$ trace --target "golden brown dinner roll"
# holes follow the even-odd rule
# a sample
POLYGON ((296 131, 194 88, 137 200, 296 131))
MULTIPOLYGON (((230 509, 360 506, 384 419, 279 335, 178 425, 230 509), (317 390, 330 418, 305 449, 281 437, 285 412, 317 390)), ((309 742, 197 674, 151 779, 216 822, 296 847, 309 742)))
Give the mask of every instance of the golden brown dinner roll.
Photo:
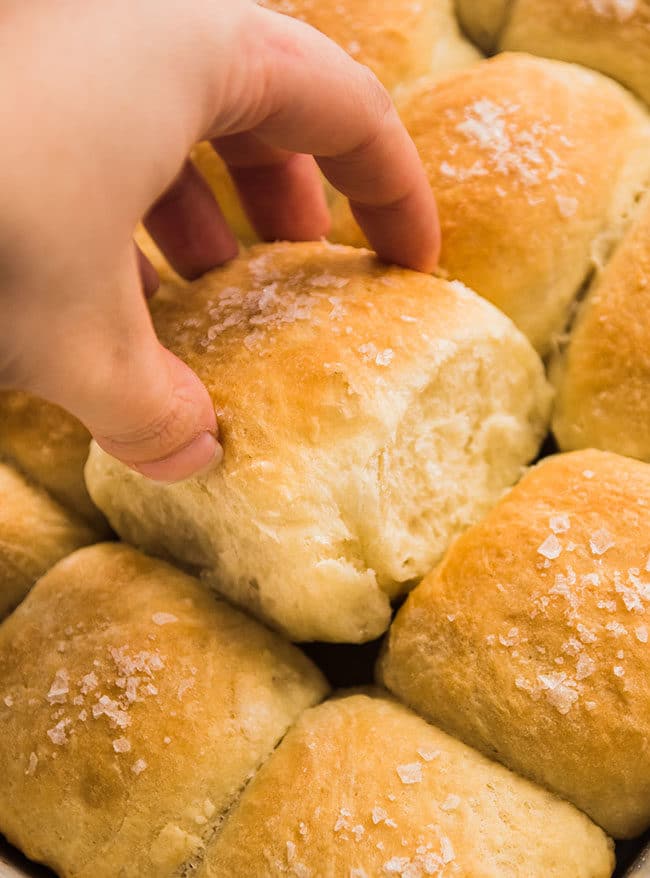
POLYGON ((553 428, 560 447, 566 451, 586 447, 597 447, 650 461, 650 198, 646 200, 636 222, 601 275, 595 281, 581 305, 565 350, 554 360, 551 372, 557 391, 553 428))
POLYGON ((85 522, 69 513, 42 490, 27 482, 22 475, 7 465, 0 463, 0 620, 15 607, 24 597, 35 581, 59 560, 76 549, 94 541, 95 533, 85 522))
POLYGON ((379 263, 370 252, 320 243, 260 245, 184 290, 167 286, 152 301, 153 320, 161 340, 199 374, 215 402, 225 454, 223 462, 202 476, 169 486, 152 483, 93 447, 86 472, 90 492, 122 537, 152 553, 172 557, 202 573, 221 592, 298 640, 364 641, 382 634, 390 621, 390 600, 403 592, 439 559, 450 540, 489 508, 535 454, 547 422, 548 392, 540 362, 525 338, 497 310, 460 285, 379 263))
POLYGON ((0 799, 0 832, 32 858, 47 863, 61 876, 105 878, 172 878, 201 855, 205 844, 242 787, 301 712, 324 697, 325 683, 316 668, 295 648, 224 603, 219 602, 187 575, 118 544, 101 544, 70 555, 44 576, 16 612, 0 626, 0 761, 4 792, 0 799))
POLYGON ((482 878, 609 878, 613 868, 612 847, 605 835, 576 809, 459 743, 390 699, 357 694, 338 698, 306 712, 246 788, 209 847, 195 878, 231 878, 235 876, 312 878, 462 876, 482 878))
MULTIPOLYGON (((635 201, 650 177, 650 118, 621 87, 599 75, 572 65, 513 54, 484 61, 437 84, 421 82, 399 103, 402 117, 415 141, 438 201, 442 227, 441 267, 449 277, 460 279, 506 312, 542 353, 546 353, 565 324, 570 304, 595 263, 600 263, 622 231, 635 201)), ((362 243, 361 234, 342 200, 336 207, 333 237, 345 243, 362 243)))
POLYGON ((508 50, 526 51, 545 56, 583 64, 610 75, 650 103, 650 0, 511 0, 491 0, 487 3, 474 0, 457 0, 458 10, 466 33, 487 51, 508 50))
POLYGON ((482 522, 458 538, 441 565, 416 588, 396 618, 380 668, 385 685, 424 716, 462 740, 571 801, 615 837, 634 837, 650 824, 650 609, 650 466, 609 453, 591 450, 548 458, 533 469, 482 522))
POLYGON ((90 434, 80 422, 61 408, 27 393, 18 391, 0 391, 0 460, 8 461, 24 473, 33 482, 43 487, 60 503, 88 522, 95 530, 97 539, 106 536, 109 532, 106 520, 90 499, 84 482, 83 471, 89 448, 90 434))
POLYGON ((468 0, 455 0, 455 5, 459 20, 463 30, 469 37, 487 53, 492 53, 496 51, 499 36, 506 21, 508 9, 513 5, 511 0, 468 0))
POLYGON ((302 20, 317 28, 347 51, 353 58, 369 67, 389 90, 427 74, 439 75, 473 63, 480 57, 477 51, 460 33, 454 13, 452 0, 374 0, 373 4, 365 0, 258 0, 260 5, 302 20))

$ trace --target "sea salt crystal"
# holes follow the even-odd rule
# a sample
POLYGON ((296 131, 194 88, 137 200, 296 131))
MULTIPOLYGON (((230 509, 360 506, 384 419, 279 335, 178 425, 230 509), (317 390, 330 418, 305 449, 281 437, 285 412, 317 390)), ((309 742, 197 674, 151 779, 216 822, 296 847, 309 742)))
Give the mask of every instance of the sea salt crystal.
POLYGON ((46 733, 55 746, 62 746, 67 742, 68 738, 66 728, 71 723, 71 719, 62 719, 52 728, 46 731, 46 733))
POLYGON ((587 3, 595 14, 607 18, 613 18, 622 23, 626 22, 634 16, 638 7, 638 0, 587 0, 587 3))
POLYGON ((13 707, 14 702, 14 698, 10 695, 6 695, 3 700, 5 705, 9 708, 13 707))
POLYGON ((592 553, 599 556, 602 555, 610 549, 615 546, 615 542, 612 536, 605 528, 601 528, 593 533, 589 539, 589 543, 592 553))
POLYGON ((537 549, 537 553, 550 560, 556 559, 561 553, 562 547, 559 541, 555 535, 551 533, 537 549))
POLYGON ((617 622, 613 621, 606 624, 605 628, 616 638, 627 635, 627 630, 624 626, 617 622))
POLYGON ((120 707, 119 703, 111 699, 104 694, 92 708, 92 716, 96 719, 103 715, 107 716, 110 721, 112 726, 123 729, 130 725, 131 720, 127 712, 120 707))
POLYGON ((375 360, 376 364, 380 366, 386 366, 390 364, 394 356, 394 350, 388 348, 376 354, 375 360))
POLYGON ((450 794, 445 801, 440 805, 441 810, 446 811, 452 811, 457 809, 461 803, 461 799, 458 795, 450 794))
POLYGON ((401 875, 408 867, 411 861, 409 857, 399 857, 395 856, 383 864, 384 871, 389 874, 396 874, 401 875))
POLYGON ((588 470, 589 469, 585 470, 584 470, 582 474, 584 478, 588 479, 592 479, 595 475, 594 471, 588 470))
POLYGON ((351 830, 352 834, 355 836, 355 840, 358 842, 365 833, 365 828, 360 824, 356 824, 358 825, 353 826, 351 830))
POLYGON ((636 627, 635 632, 637 639, 642 643, 648 643, 648 630, 646 626, 641 625, 636 627))
POLYGON ((29 756, 28 765, 25 771, 25 775, 29 776, 33 776, 36 770, 38 762, 38 758, 35 752, 31 752, 29 756))
POLYGON ((550 704, 558 710, 563 715, 568 713, 575 702, 578 698, 578 694, 575 688, 575 683, 567 678, 566 672, 556 672, 548 674, 539 674, 537 678, 550 704))
POLYGON ((402 783, 407 784, 411 784, 420 783, 422 780, 422 763, 418 762, 411 763, 400 765, 396 769, 402 783))
POLYGON ((387 812, 382 808, 378 806, 375 806, 372 811, 371 815, 373 823, 376 825, 384 821, 388 816, 387 812))
POLYGON ((287 854, 287 858, 289 862, 295 858, 296 852, 296 844, 291 841, 286 841, 287 854))
POLYGON ((582 653, 577 660, 576 669, 576 680, 580 681, 581 680, 586 679, 594 673, 596 666, 596 664, 593 659, 582 653))
POLYGON ((451 840, 445 836, 442 836, 440 840, 441 848, 441 854, 444 864, 447 864, 451 862, 455 859, 455 852, 451 840))
POLYGON ((624 670, 622 666, 618 665, 613 667, 613 673, 618 677, 623 677, 624 675, 624 670))
POLYGON ((125 737, 121 737, 116 739, 112 741, 113 750, 117 753, 125 753, 131 751, 131 744, 129 740, 125 737))
POLYGON ((519 640, 519 629, 516 627, 512 627, 509 631, 507 635, 500 635, 498 639, 501 644, 506 647, 511 647, 517 644, 519 640))
POLYGON ((556 534, 564 533, 570 529, 570 519, 568 514, 562 513, 550 517, 549 522, 549 526, 553 533, 556 534))
POLYGON ((426 762, 430 762, 440 756, 441 752, 440 750, 434 750, 427 748, 418 748, 416 752, 426 762))
POLYGON ((147 762, 143 759, 139 759, 132 765, 131 770, 134 774, 138 775, 144 771, 147 767, 147 762))
POLYGON ((85 695, 93 691, 97 688, 99 682, 96 673, 92 672, 82 677, 80 688, 83 695, 85 695))
POLYGON ((556 202, 561 216, 565 218, 569 218, 576 214, 579 202, 575 197, 570 197, 556 194, 556 202))
POLYGON ((47 701, 51 704, 61 704, 66 702, 69 691, 69 677, 68 672, 64 669, 59 669, 56 673, 54 679, 46 696, 47 701))
POLYGON ((156 625, 161 626, 172 623, 177 622, 178 618, 173 614, 165 612, 157 612, 152 615, 152 620, 156 625))

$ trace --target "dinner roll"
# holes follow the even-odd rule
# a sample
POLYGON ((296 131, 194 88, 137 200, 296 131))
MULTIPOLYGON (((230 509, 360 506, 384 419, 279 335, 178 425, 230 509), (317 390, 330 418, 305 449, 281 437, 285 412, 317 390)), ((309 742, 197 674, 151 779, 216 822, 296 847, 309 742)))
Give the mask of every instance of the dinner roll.
POLYGON ((0 832, 30 857, 50 865, 60 876, 80 878, 172 878, 194 862, 242 787, 300 713, 323 697, 326 685, 317 669, 294 647, 210 595, 195 580, 164 564, 118 544, 101 544, 70 555, 43 577, 20 607, 0 627, 0 765, 4 789, 0 801, 0 832))
POLYGON ((569 450, 586 447, 597 447, 650 461, 650 199, 646 199, 639 217, 602 274, 595 281, 581 305, 566 348, 554 361, 551 373, 558 390, 552 428, 562 449, 569 450))
MULTIPOLYGON (((624 228, 636 199, 650 178, 650 118, 621 87, 599 75, 572 65, 509 53, 480 63, 437 84, 422 81, 399 102, 400 113, 417 146, 438 201, 442 228, 441 268, 451 277, 460 279, 507 313, 541 353, 547 353, 566 322, 569 307, 595 262, 601 262, 624 228)), ((340 199, 335 211, 333 238, 346 243, 362 243, 362 235, 352 219, 346 202, 340 199)))
POLYGON ((482 521, 457 540, 440 566, 414 590, 394 623, 380 667, 381 677, 389 688, 433 723, 575 804, 615 837, 633 837, 650 825, 650 642, 650 466, 606 452, 591 450, 548 458, 535 467, 482 521))
POLYGON ((95 533, 88 525, 68 512, 42 490, 27 482, 22 475, 7 465, 0 463, 0 619, 13 609, 24 597, 35 581, 59 560, 76 549, 94 541, 95 533))
POLYGON ((84 481, 83 471, 89 448, 90 434, 80 422, 61 408, 27 393, 19 391, 0 391, 0 460, 7 461, 26 474, 31 481, 43 487, 61 504, 85 520, 95 531, 98 538, 106 536, 109 532, 106 520, 90 499, 84 481))
POLYGON ((496 51, 499 36, 506 21, 508 10, 513 5, 512 0, 466 0, 455 0, 456 11, 463 31, 488 54, 496 51))
POLYGON ((490 1, 486 4, 472 0, 457 0, 458 9, 465 31, 486 50, 517 50, 584 64, 611 76, 629 88, 646 101, 650 103, 650 0, 505 0, 490 1))
POLYGON ((364 0, 258 0, 259 5, 304 21, 321 31, 340 45, 356 60, 369 67, 389 90, 427 74, 439 75, 475 62, 480 57, 478 52, 460 33, 453 9, 453 0, 375 0, 371 4, 364 0))
POLYGON ((215 402, 225 460, 205 474, 168 486, 152 483, 93 446, 86 472, 90 493, 122 537, 152 553, 172 558, 202 573, 221 592, 298 640, 365 641, 380 635, 389 624, 391 599, 403 593, 439 559, 450 540, 489 508, 535 454, 545 429, 549 398, 541 363, 526 340, 501 313, 460 285, 379 263, 370 252, 320 243, 259 245, 186 289, 167 286, 152 300, 153 320, 162 342, 197 371, 215 402))
POLYGON ((196 878, 212 878, 297 876, 301 878, 358 878, 374 876, 470 876, 480 878, 609 878, 613 868, 612 847, 605 835, 576 809, 459 743, 388 698, 354 694, 324 704, 305 713, 244 791, 219 830, 196 874, 196 878))

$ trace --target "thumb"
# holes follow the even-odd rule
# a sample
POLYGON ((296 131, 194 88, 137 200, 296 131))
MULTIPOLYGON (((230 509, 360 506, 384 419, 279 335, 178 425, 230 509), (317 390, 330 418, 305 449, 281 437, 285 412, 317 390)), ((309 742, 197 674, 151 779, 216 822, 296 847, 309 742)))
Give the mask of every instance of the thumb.
POLYGON ((57 284, 54 293, 44 297, 26 328, 33 343, 26 349, 27 362, 23 371, 20 361, 12 383, 58 404, 80 419, 105 451, 150 479, 169 482, 179 481, 219 461, 222 451, 217 439, 216 413, 206 388, 189 367, 161 345, 156 336, 144 298, 134 252, 130 247, 121 276, 112 281, 93 283, 91 296, 57 284))

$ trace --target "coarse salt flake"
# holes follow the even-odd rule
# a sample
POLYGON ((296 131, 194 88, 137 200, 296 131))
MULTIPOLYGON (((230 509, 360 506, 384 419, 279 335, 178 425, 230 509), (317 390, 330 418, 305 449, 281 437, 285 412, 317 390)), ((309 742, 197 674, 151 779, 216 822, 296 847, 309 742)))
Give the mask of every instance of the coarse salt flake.
POLYGON ((635 628, 635 634, 638 640, 642 643, 648 643, 648 630, 646 626, 640 625, 635 628))
POLYGON ((28 765, 25 771, 25 775, 29 776, 33 776, 36 770, 38 762, 38 758, 35 752, 31 752, 28 761, 28 765))
POLYGON ((128 753, 131 749, 131 744, 129 740, 125 737, 121 737, 116 739, 112 741, 113 750, 117 753, 128 753))
POLYGON ((418 748, 416 752, 426 762, 430 762, 440 756, 441 752, 442 751, 438 750, 427 748, 418 748))
POLYGON ((161 626, 172 623, 177 622, 178 618, 174 614, 165 612, 157 612, 152 615, 152 620, 156 625, 161 626))
POLYGON ((46 696, 47 700, 50 704, 60 704, 66 702, 69 691, 69 677, 68 672, 64 669, 59 669, 56 673, 54 679, 46 696))
POLYGON ((411 763, 400 765, 396 769, 402 783, 407 784, 411 784, 420 783, 422 780, 422 762, 414 762, 411 763))
POLYGON ((550 560, 556 559, 561 553, 562 547, 555 534, 550 534, 537 549, 537 553, 550 560))
POLYGON ((134 774, 138 775, 144 771, 147 767, 147 762, 143 759, 139 759, 132 765, 131 770, 134 774))
POLYGON ((446 799, 440 806, 441 810, 446 811, 452 811, 457 809, 461 803, 461 799, 458 795, 450 794, 446 799))
POLYGON ((592 534, 589 540, 589 545, 593 554, 598 556, 602 555, 610 549, 615 546, 615 542, 612 536, 605 528, 601 528, 592 534))
POLYGON ((549 526, 553 533, 556 534, 564 533, 570 529, 570 520, 569 515, 565 513, 550 516, 549 522, 549 526))

